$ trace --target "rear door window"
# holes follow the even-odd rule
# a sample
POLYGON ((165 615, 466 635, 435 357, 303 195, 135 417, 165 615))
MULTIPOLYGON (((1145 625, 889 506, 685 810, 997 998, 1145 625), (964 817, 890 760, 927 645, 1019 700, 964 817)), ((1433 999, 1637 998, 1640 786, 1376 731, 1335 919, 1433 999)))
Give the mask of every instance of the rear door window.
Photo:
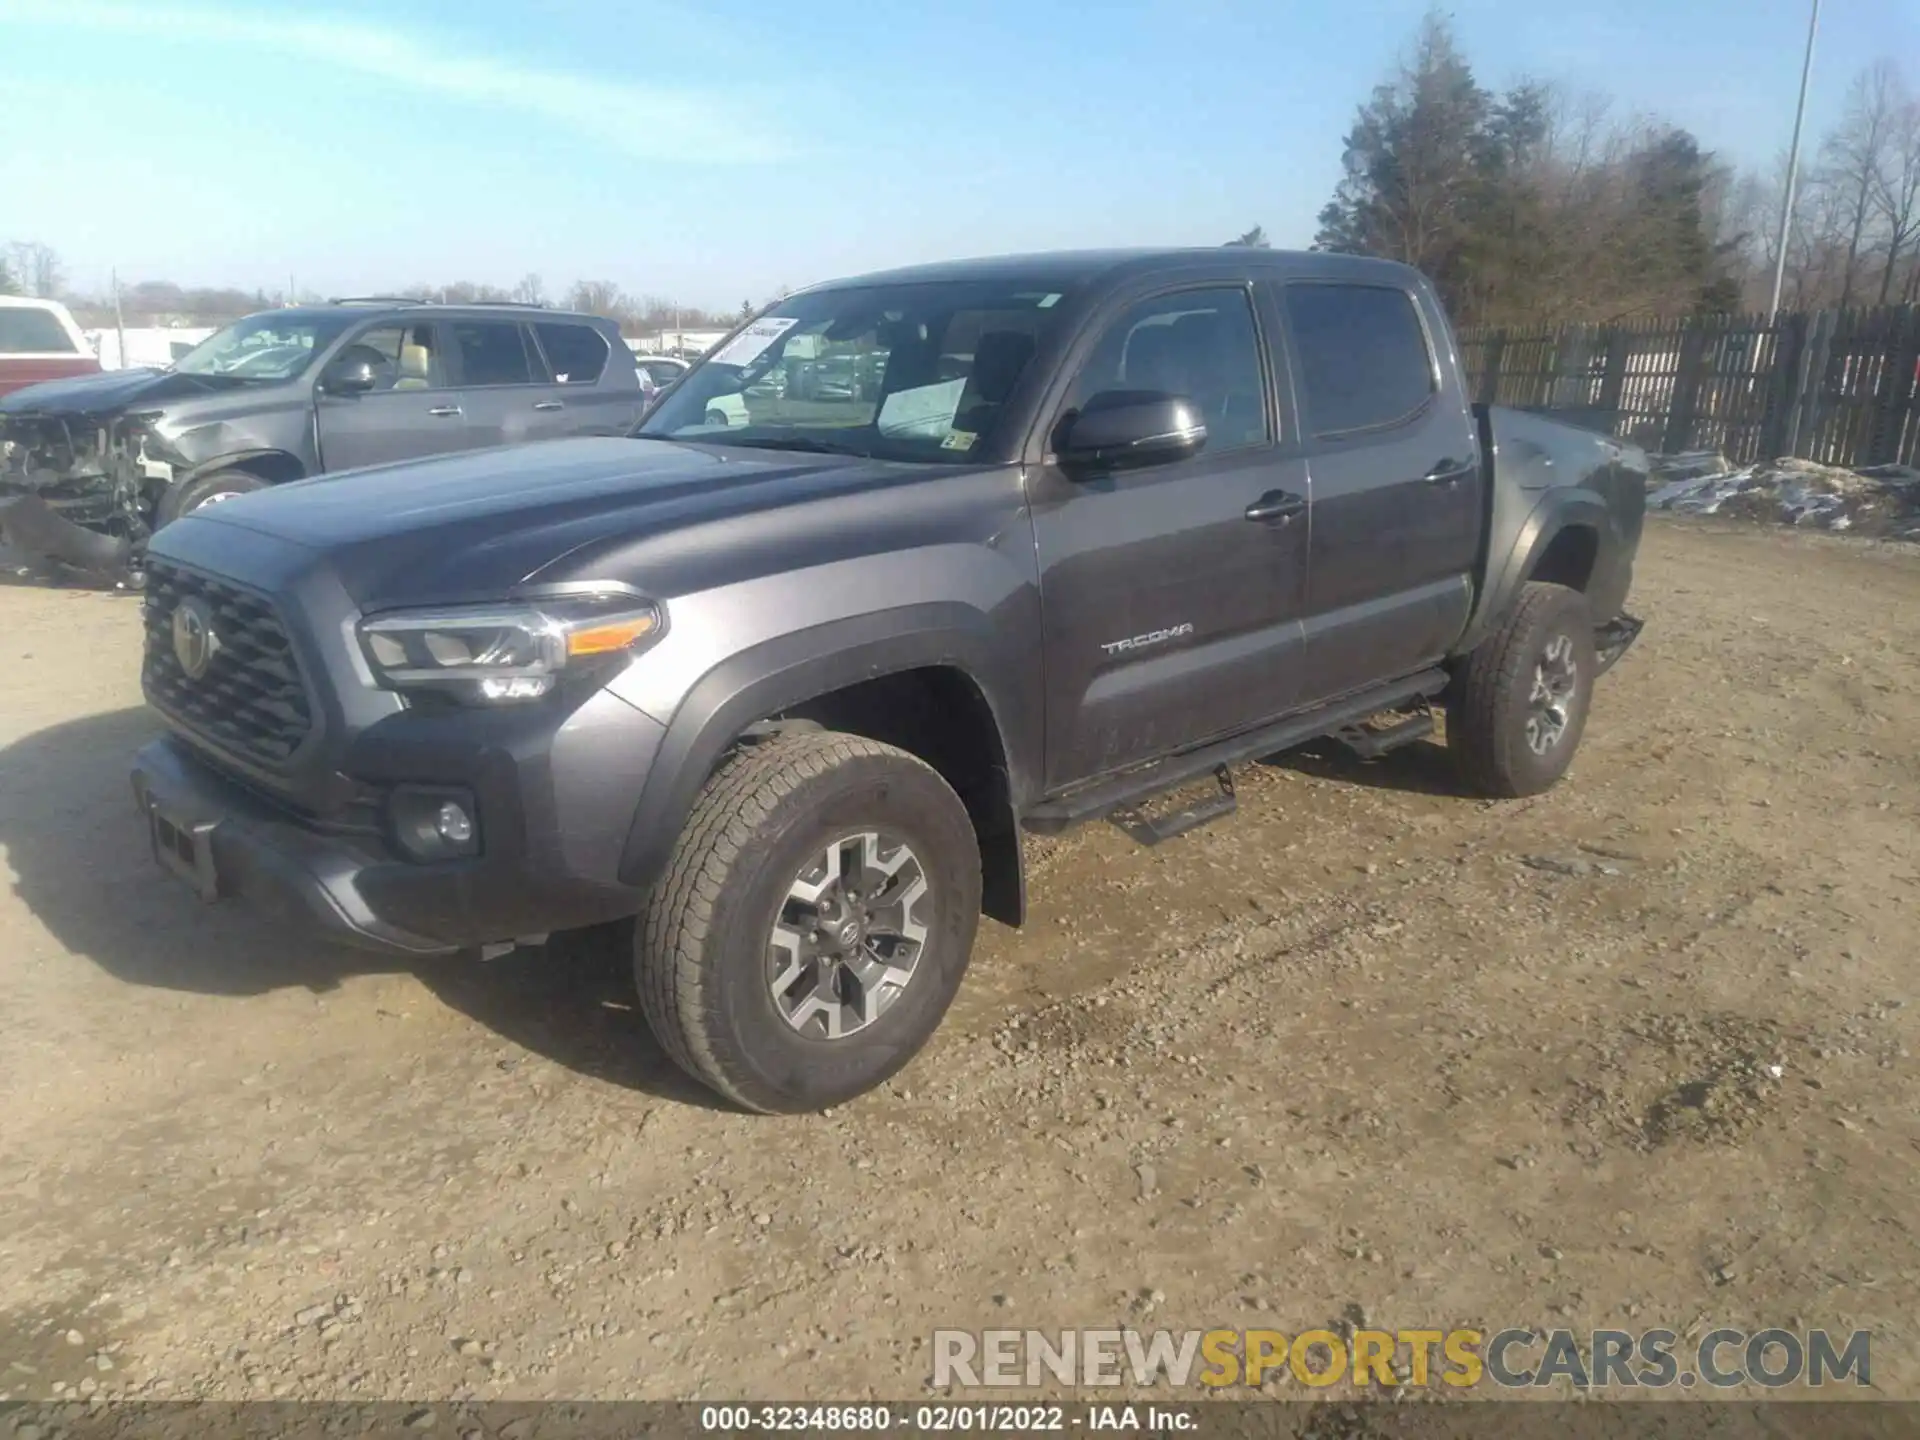
POLYGON ((501 321, 454 321, 448 326, 453 350, 459 366, 459 384, 464 388, 531 384, 535 382, 535 368, 529 356, 522 325, 501 321))
POLYGON ((591 326, 557 322, 535 324, 534 330, 555 383, 566 385, 590 385, 596 383, 605 369, 610 353, 608 343, 600 333, 591 326))
POLYGON ((1285 287, 1285 305, 1311 429, 1318 438, 1389 427, 1414 417, 1436 391, 1432 353, 1411 294, 1394 286, 1301 282, 1285 287))

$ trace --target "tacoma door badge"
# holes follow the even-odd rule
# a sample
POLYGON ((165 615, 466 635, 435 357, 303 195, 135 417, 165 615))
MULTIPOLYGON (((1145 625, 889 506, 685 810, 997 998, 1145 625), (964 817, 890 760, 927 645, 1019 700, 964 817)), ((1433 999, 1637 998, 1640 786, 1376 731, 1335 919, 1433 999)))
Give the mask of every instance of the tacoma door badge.
POLYGON ((1101 648, 1110 656, 1157 646, 1179 638, 1190 636, 1195 632, 1192 623, 1182 623, 1175 626, 1150 632, 1129 638, 1102 644, 1101 648))

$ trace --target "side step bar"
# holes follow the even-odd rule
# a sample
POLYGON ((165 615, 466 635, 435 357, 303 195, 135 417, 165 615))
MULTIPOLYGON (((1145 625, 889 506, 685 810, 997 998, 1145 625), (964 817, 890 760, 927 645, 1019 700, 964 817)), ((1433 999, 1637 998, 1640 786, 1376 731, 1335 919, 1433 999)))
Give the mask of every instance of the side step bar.
POLYGON ((1596 628, 1594 639, 1598 662, 1598 674, 1604 674, 1623 656, 1636 640, 1644 626, 1644 621, 1624 613, 1596 628))
POLYGON ((1168 814, 1156 817, 1137 812, 1129 817, 1124 809, 1115 813, 1115 822, 1137 843, 1149 848, 1187 833, 1237 811, 1237 798, 1230 767, 1221 764, 1215 771, 1218 793, 1168 814))
POLYGON ((1361 759, 1375 759, 1402 746, 1430 737, 1437 729, 1431 712, 1422 712, 1383 729, 1370 729, 1359 726, 1349 726, 1338 732, 1336 738, 1361 759))
POLYGON ((1379 712, 1443 693, 1449 681, 1446 673, 1438 668, 1352 695, 1319 710, 1153 762, 1139 768, 1092 783, 1036 806, 1022 818, 1024 828, 1039 835, 1055 834, 1077 824, 1101 818, 1230 765, 1270 755, 1353 726, 1379 712))

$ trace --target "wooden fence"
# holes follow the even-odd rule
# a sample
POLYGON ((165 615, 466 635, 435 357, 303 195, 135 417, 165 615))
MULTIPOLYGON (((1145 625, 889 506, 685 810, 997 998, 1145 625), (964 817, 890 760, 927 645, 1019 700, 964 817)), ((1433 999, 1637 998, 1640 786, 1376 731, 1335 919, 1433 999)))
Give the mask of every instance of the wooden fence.
POLYGON ((1836 466, 1920 465, 1920 305, 1876 309, 1785 314, 1776 318, 1724 316, 1585 327, 1471 330, 1460 335, 1462 356, 1480 402, 1549 412, 1663 453, 1712 449, 1741 464, 1791 455, 1836 466))

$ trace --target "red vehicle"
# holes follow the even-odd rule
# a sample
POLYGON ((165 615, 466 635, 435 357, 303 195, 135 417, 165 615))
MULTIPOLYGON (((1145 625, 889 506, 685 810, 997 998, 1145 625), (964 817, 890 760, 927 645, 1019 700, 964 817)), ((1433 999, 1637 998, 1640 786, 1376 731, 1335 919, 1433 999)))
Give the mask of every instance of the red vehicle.
POLYGON ((102 368, 66 308, 57 302, 44 299, 0 296, 0 396, 40 382, 99 373, 102 368))

